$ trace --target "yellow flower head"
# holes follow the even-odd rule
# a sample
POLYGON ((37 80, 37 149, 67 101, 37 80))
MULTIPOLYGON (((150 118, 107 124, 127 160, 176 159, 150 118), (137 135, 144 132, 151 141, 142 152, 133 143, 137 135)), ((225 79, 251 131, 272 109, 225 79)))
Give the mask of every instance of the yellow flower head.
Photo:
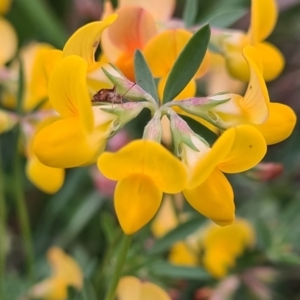
POLYGON ((252 0, 251 11, 251 20, 250 27, 247 34, 239 31, 226 31, 216 35, 217 42, 220 46, 224 53, 228 70, 233 77, 246 81, 249 79, 249 72, 245 61, 242 56, 242 49, 247 45, 251 45, 256 48, 262 58, 263 70, 263 76, 266 81, 274 80, 281 72, 284 66, 284 59, 280 51, 273 45, 264 41, 270 34, 273 30, 275 26, 277 18, 277 9, 275 0, 252 0))
POLYGON ((203 215, 211 219, 216 223, 220 225, 227 225, 233 223, 235 207, 233 200, 234 197, 231 185, 226 178, 223 173, 235 173, 242 172, 251 168, 261 161, 266 152, 266 144, 264 139, 260 132, 253 127, 248 125, 242 125, 226 130, 218 139, 211 148, 201 140, 195 136, 191 136, 191 141, 198 150, 192 149, 184 143, 183 148, 182 158, 189 171, 188 181, 183 193, 190 205, 203 215))
POLYGON ((110 153, 106 152, 99 157, 98 162, 98 168, 107 178, 118 181, 115 192, 114 200, 116 212, 121 226, 124 232, 129 235, 137 231, 150 221, 158 210, 161 204, 163 192, 172 194, 181 192, 185 186, 186 178, 186 172, 184 166, 167 150, 163 146, 156 142, 148 140, 137 140, 130 143, 116 153, 110 153))
POLYGON ((121 277, 117 290, 117 300, 144 300, 148 299, 162 300, 171 300, 170 296, 160 287, 150 282, 141 282, 138 278, 131 276, 121 277))
POLYGON ((89 164, 95 161, 98 155, 104 148, 106 140, 112 129, 112 122, 117 117, 91 106, 91 97, 89 93, 86 81, 86 77, 88 65, 86 61, 79 56, 71 55, 58 61, 49 79, 49 95, 50 101, 53 107, 61 116, 59 120, 44 128, 36 135, 33 147, 33 151, 41 162, 48 166, 56 168, 67 168, 89 164))
POLYGON ((48 250, 47 254, 47 258, 51 267, 52 271, 52 275, 47 279, 37 284, 31 288, 29 292, 29 296, 35 299, 56 300, 68 300, 68 287, 71 286, 79 290, 82 288, 83 282, 83 277, 82 272, 76 261, 70 256, 65 253, 61 249, 56 247, 53 247, 48 250))

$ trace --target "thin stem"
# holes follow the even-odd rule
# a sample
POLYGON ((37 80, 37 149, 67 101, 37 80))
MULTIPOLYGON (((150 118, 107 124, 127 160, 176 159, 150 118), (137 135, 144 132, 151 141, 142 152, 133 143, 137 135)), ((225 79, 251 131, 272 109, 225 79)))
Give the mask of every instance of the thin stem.
POLYGON ((14 173, 15 189, 14 187, 16 205, 19 222, 24 250, 25 254, 26 264, 27 273, 29 278, 32 280, 33 276, 34 254, 29 220, 28 213, 25 201, 22 180, 22 173, 21 162, 20 157, 18 151, 18 143, 20 135, 20 129, 18 125, 17 129, 16 140, 16 145, 14 163, 14 173))
POLYGON ((6 223, 7 215, 6 204, 4 194, 4 182, 2 166, 2 157, 0 152, 0 299, 4 298, 3 291, 4 286, 3 286, 5 270, 6 260, 6 249, 7 242, 6 227, 6 223))
POLYGON ((115 271, 108 290, 105 300, 114 300, 115 298, 116 290, 118 285, 119 279, 120 279, 123 267, 126 260, 128 249, 129 249, 132 238, 132 236, 128 236, 124 234, 121 243, 115 267, 115 271))

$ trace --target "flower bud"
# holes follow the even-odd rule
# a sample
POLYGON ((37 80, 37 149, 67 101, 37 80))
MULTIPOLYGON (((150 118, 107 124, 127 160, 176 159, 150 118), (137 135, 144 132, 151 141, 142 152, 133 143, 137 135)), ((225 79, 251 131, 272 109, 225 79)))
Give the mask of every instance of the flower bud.
POLYGON ((264 182, 269 181, 281 175, 283 171, 283 165, 280 163, 276 163, 270 162, 272 163, 261 163, 251 170, 247 172, 247 176, 255 180, 256 180, 264 182))
POLYGON ((160 143, 161 142, 162 134, 161 115, 160 111, 157 111, 154 116, 147 125, 144 130, 143 139, 146 139, 156 141, 160 143))

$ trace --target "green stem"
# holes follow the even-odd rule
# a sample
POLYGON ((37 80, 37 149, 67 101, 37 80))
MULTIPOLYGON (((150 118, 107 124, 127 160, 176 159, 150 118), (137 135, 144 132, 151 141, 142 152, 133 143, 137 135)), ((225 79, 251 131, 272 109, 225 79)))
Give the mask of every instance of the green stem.
POLYGON ((62 48, 67 39, 67 35, 64 28, 57 17, 50 8, 46 5, 45 1, 37 0, 15 0, 17 6, 19 6, 23 13, 27 15, 38 27, 43 32, 48 36, 52 43, 54 43, 57 47, 62 48))
POLYGON ((120 277, 122 272, 123 266, 126 260, 128 249, 129 249, 132 238, 132 236, 128 236, 124 234, 121 243, 116 263, 114 275, 111 281, 105 300, 114 300, 115 298, 116 291, 120 277))
POLYGON ((15 189, 14 187, 16 205, 19 222, 24 250, 25 254, 27 274, 30 279, 33 279, 33 275, 34 255, 30 225, 28 213, 25 200, 22 181, 22 173, 21 160, 18 151, 18 143, 20 136, 20 128, 19 125, 17 129, 16 140, 16 145, 14 163, 14 175, 15 189))
POLYGON ((7 217, 6 204, 4 194, 4 182, 2 166, 2 157, 0 152, 0 299, 4 298, 3 286, 5 270, 6 254, 7 237, 6 232, 6 221, 7 217))

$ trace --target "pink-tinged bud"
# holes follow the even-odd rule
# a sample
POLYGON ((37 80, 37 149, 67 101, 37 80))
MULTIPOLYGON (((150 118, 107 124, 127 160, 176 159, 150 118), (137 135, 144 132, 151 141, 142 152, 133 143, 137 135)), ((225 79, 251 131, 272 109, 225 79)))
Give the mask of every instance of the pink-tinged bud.
POLYGON ((212 296, 213 290, 209 287, 204 287, 200 289, 199 289, 195 292, 194 297, 193 299, 196 300, 206 300, 210 299, 211 294, 212 296))
POLYGON ((157 111, 154 116, 149 122, 145 128, 144 130, 143 139, 146 139, 156 141, 160 143, 161 142, 162 134, 161 115, 160 111, 157 111))
POLYGON ((114 152, 118 151, 121 148, 127 144, 132 140, 128 133, 125 129, 122 129, 108 141, 107 148, 109 151, 114 152))
POLYGON ((283 171, 283 165, 280 163, 274 163, 270 162, 272 163, 261 163, 251 170, 247 172, 247 176, 248 176, 253 179, 264 182, 269 181, 281 175, 283 171))
POLYGON ((100 194, 105 196, 111 198, 113 197, 117 181, 113 181, 105 177, 96 167, 92 167, 91 169, 91 173, 90 173, 94 183, 94 185, 96 189, 100 194))

